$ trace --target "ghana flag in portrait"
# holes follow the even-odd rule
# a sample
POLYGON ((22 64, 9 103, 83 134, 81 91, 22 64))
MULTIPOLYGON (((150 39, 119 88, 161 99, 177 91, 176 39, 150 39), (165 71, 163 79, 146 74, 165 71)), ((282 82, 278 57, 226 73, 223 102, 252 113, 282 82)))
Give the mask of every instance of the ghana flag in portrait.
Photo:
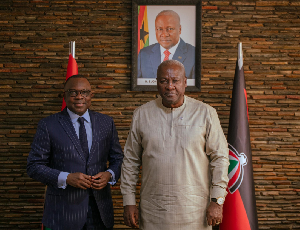
POLYGON ((142 48, 149 46, 149 32, 148 25, 147 10, 147 6, 140 5, 139 7, 138 5, 138 54, 142 48))

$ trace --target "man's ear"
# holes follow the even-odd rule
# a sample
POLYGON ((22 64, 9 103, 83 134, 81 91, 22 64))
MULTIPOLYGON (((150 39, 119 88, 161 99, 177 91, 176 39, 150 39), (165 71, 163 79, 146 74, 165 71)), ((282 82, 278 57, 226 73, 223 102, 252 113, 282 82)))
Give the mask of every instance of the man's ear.
POLYGON ((91 92, 90 97, 93 98, 94 96, 93 92, 91 92))
POLYGON ((186 88, 187 86, 187 77, 185 75, 185 81, 184 79, 185 85, 186 88))
POLYGON ((180 24, 179 30, 179 34, 181 34, 181 26, 180 24))

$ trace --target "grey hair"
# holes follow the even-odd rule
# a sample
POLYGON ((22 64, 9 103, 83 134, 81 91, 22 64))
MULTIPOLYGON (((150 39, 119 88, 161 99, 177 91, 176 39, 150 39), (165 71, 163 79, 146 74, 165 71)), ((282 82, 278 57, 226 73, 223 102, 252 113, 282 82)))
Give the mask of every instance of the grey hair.
POLYGON ((163 61, 158 67, 157 72, 157 77, 159 77, 161 72, 162 68, 171 66, 175 66, 179 67, 179 69, 183 72, 184 76, 186 76, 185 73, 185 69, 184 65, 180 62, 176 60, 165 60, 167 61, 163 61))

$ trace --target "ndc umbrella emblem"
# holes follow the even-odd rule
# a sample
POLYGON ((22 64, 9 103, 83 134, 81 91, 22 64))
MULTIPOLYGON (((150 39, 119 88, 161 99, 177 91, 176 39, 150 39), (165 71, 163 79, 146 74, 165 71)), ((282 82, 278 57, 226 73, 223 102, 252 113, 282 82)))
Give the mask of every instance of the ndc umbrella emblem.
POLYGON ((228 175, 229 179, 228 188, 229 192, 232 194, 239 188, 243 180, 244 172, 244 171, 243 167, 247 165, 248 160, 246 155, 243 153, 238 153, 237 151, 232 145, 228 144, 229 150, 229 159, 230 163, 228 171, 228 175))

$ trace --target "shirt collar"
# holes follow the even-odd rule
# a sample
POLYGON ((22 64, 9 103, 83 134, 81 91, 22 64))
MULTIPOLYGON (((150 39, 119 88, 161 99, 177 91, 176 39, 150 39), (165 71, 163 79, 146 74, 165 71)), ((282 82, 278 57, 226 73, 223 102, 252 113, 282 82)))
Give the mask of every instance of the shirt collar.
MULTIPOLYGON (((178 42, 175 46, 174 46, 168 50, 173 56, 180 42, 180 38, 178 42)), ((162 55, 164 55, 164 51, 167 50, 160 45, 161 56, 162 55)))
POLYGON ((89 123, 90 121, 90 116, 88 110, 81 116, 78 115, 73 112, 67 108, 67 111, 71 119, 72 123, 78 122, 77 121, 79 117, 83 117, 85 120, 86 121, 89 123))
POLYGON ((166 111, 173 111, 171 110, 176 111, 180 111, 184 109, 186 105, 187 98, 184 94, 184 101, 182 105, 176 108, 168 108, 163 105, 161 96, 159 94, 158 96, 158 101, 157 99, 158 103, 159 107, 160 107, 166 111))

